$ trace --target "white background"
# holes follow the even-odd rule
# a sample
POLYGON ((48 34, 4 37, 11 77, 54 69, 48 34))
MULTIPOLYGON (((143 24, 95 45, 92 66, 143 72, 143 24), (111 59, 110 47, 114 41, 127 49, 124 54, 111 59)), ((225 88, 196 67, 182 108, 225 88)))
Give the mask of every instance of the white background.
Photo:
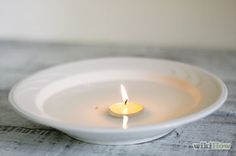
POLYGON ((8 39, 21 40, 47 41, 54 42, 60 41, 82 43, 111 44, 146 45, 180 47, 190 47, 211 48, 215 49, 220 48, 236 50, 236 0, 0 0, 0 39, 4 40, 8 39))

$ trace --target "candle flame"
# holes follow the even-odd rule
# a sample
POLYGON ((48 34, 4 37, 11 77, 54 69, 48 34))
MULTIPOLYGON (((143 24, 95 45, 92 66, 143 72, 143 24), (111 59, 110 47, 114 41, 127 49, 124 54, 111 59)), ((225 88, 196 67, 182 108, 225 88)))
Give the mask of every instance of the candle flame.
MULTIPOLYGON (((121 84, 120 88, 121 86, 121 94, 123 102, 126 103, 128 100, 128 95, 126 90, 123 84, 121 84)), ((125 129, 127 129, 128 125, 128 116, 124 115, 123 118, 122 128, 125 129)), ((127 114, 128 113, 128 109, 126 108, 124 108, 123 113, 123 114, 127 114)))
POLYGON ((121 93, 123 102, 126 102, 124 101, 128 100, 128 95, 126 90, 123 84, 120 85, 121 89, 121 93))
POLYGON ((122 127, 123 129, 127 129, 128 125, 128 116, 124 115, 123 118, 123 122, 122 127))

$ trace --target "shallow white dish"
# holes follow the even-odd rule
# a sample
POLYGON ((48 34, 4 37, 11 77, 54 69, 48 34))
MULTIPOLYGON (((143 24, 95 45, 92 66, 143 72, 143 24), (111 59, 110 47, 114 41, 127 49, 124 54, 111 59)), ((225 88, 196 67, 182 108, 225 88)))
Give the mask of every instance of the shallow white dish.
POLYGON ((168 133, 178 126, 200 119, 210 114, 219 108, 225 102, 227 95, 227 90, 225 85, 220 79, 206 71, 196 67, 172 61, 152 59, 134 58, 106 58, 81 61, 66 64, 50 68, 37 73, 22 81, 13 87, 9 95, 9 99, 14 108, 20 113, 27 118, 38 123, 52 127, 62 131, 73 137, 86 142, 101 144, 110 144, 114 145, 121 144, 131 144, 144 142, 156 139, 168 133), (127 124, 128 128, 123 130, 122 126, 123 122, 122 118, 116 118, 109 115, 108 110, 109 105, 121 101, 119 90, 119 84, 125 84, 131 101, 135 101, 144 105, 144 111, 134 117, 130 117, 127 124))

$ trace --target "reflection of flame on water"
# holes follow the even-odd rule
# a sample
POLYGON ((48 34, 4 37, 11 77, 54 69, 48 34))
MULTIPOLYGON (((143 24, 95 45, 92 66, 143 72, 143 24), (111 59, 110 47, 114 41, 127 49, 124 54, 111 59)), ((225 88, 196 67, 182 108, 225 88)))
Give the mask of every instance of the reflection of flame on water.
POLYGON ((123 129, 127 129, 128 125, 128 116, 124 115, 123 118, 123 122, 122 127, 123 129))
MULTIPOLYGON (((125 129, 127 129, 128 125, 128 116, 124 115, 123 118, 122 128, 125 129)), ((128 110, 126 107, 123 111, 124 114, 127 114, 128 110)))

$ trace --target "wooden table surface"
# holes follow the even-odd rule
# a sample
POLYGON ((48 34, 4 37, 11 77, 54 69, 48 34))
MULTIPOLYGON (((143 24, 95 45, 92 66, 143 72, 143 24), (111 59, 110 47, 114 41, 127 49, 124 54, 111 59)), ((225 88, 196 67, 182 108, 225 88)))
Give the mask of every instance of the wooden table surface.
POLYGON ((124 155, 134 156, 163 155, 187 156, 192 155, 217 155, 221 156, 232 155, 236 155, 236 51, 188 49, 178 49, 164 48, 158 49, 154 47, 142 47, 90 45, 59 44, 34 43, 2 41, 0 44, 0 156, 24 156, 28 155, 33 156, 51 156, 80 155, 87 156, 93 155, 98 156, 103 155, 107 156, 124 155), (201 67, 217 75, 224 80, 228 88, 229 94, 227 101, 220 109, 211 115, 200 120, 183 126, 176 129, 163 138, 146 143, 134 145, 116 146, 95 145, 82 142, 74 139, 54 129, 34 123, 24 118, 14 111, 11 107, 8 100, 8 94, 12 86, 17 82, 35 72, 57 64, 85 59, 103 57, 111 57, 128 56, 161 58, 183 62, 201 67), (225 143, 232 143, 231 149, 226 151, 206 150, 194 150, 191 143, 198 143, 201 141, 217 141, 225 143))

